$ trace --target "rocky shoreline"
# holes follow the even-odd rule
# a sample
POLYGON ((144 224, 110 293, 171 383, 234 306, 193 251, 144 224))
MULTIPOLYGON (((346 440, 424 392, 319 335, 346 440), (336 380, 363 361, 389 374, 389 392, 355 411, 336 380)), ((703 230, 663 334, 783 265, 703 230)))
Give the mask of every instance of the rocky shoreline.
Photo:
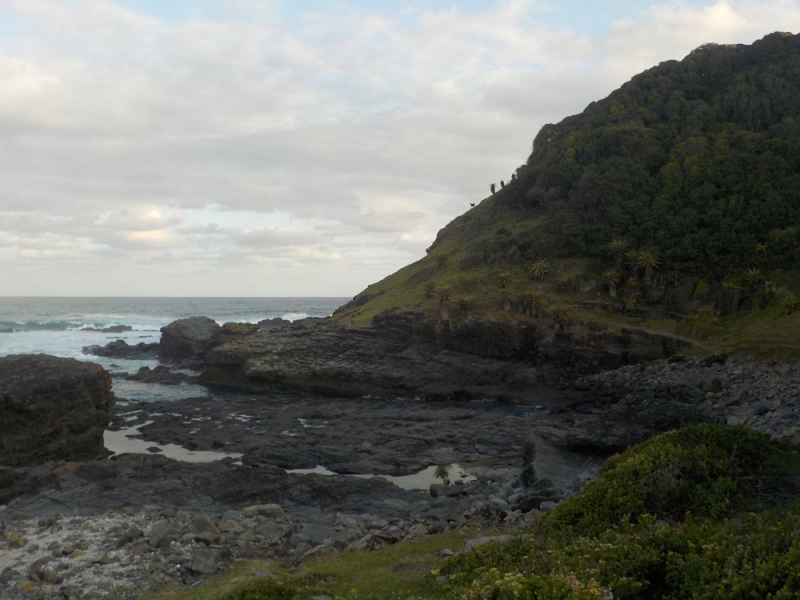
MULTIPOLYGON (((112 410, 106 439, 137 441, 140 454, 120 453, 108 459, 0 469, 0 599, 104 597, 113 591, 120 597, 164 585, 192 585, 231 562, 246 557, 275 558, 290 564, 317 552, 372 547, 467 526, 476 520, 513 525, 551 508, 592 479, 606 456, 663 432, 697 422, 745 425, 800 444, 800 370, 793 364, 765 364, 722 356, 685 360, 666 341, 652 338, 651 350, 663 360, 618 366, 639 355, 604 352, 593 360, 585 342, 560 355, 569 365, 556 373, 555 342, 570 344, 558 335, 531 355, 516 334, 482 334, 470 353, 443 348, 383 325, 355 334, 316 320, 258 332, 253 326, 199 327, 203 337, 170 344, 171 367, 144 368, 127 378, 174 386, 195 379, 174 367, 205 366, 204 381, 220 383, 220 372, 238 387, 259 393, 215 389, 213 396, 165 402, 118 401, 112 410), (277 347, 289 366, 269 374, 277 347), (308 385, 295 385, 304 368, 308 385), (233 370, 215 371, 222 364, 237 365, 233 370)), ((192 338, 192 321, 164 333, 192 338)), ((112 351, 130 353, 118 343, 112 351)))

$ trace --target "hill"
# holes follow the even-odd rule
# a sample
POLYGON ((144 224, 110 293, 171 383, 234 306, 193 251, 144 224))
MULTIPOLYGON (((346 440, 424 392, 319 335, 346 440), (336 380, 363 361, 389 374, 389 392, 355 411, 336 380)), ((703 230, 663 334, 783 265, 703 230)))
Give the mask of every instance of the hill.
POLYGON ((425 257, 366 289, 333 317, 338 323, 361 325, 383 312, 416 312, 439 321, 439 328, 478 318, 509 321, 548 320, 552 329, 589 327, 612 328, 635 321, 653 329, 682 334, 713 347, 789 357, 800 355, 793 342, 800 330, 797 314, 800 278, 800 36, 776 32, 750 45, 703 45, 681 61, 668 61, 638 75, 607 97, 557 124, 544 126, 534 140, 532 153, 506 185, 441 230, 425 257))

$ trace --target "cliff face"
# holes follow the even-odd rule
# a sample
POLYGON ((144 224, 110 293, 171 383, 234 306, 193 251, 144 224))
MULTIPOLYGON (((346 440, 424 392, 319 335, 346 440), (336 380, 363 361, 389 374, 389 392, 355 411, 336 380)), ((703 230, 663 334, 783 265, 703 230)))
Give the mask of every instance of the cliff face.
POLYGON ((452 329, 437 330, 436 323, 414 313, 380 315, 370 327, 344 328, 327 320, 297 323, 284 329, 251 335, 215 346, 207 355, 203 382, 255 390, 298 389, 334 395, 412 395, 431 398, 466 398, 497 397, 523 402, 535 402, 540 385, 564 382, 575 376, 673 355, 689 344, 679 339, 630 329, 618 333, 602 332, 577 334, 564 331, 551 333, 530 323, 513 324, 487 321, 464 323, 452 329))
POLYGON ((11 466, 31 465, 53 460, 90 460, 104 454, 103 433, 110 420, 109 412, 115 400, 111 387, 111 378, 100 365, 44 355, 13 355, 0 358, 0 465, 11 466))

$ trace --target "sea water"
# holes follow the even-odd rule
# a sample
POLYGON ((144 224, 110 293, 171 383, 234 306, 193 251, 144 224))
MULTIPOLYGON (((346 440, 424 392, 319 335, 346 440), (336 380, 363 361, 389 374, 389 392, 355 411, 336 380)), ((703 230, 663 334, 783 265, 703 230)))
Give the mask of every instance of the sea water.
MULTIPOLYGON (((219 396, 219 392, 200 385, 169 386, 131 381, 120 377, 125 373, 135 373, 141 366, 158 367, 158 361, 99 357, 84 353, 82 348, 94 345, 102 346, 119 338, 134 346, 140 342, 151 343, 160 341, 160 329, 176 319, 194 316, 208 316, 221 325, 227 322, 256 322, 277 317, 290 321, 311 317, 326 317, 351 299, 342 297, 296 298, 150 298, 0 297, 0 355, 41 353, 99 363, 113 375, 113 390, 121 403, 127 400, 147 402, 205 396, 219 396), (129 326, 131 331, 109 332, 100 331, 115 326, 129 326)), ((158 444, 140 439, 137 433, 143 425, 104 433, 106 447, 114 453, 130 452, 147 454, 152 447, 158 447, 165 456, 188 462, 208 462, 226 457, 239 458, 239 453, 190 451, 173 444, 158 444)), ((441 481, 442 466, 433 465, 418 473, 403 477, 380 475, 404 489, 428 489, 430 484, 441 481)), ((446 465, 444 471, 464 484, 475 479, 456 465, 446 465)), ((308 473, 335 475, 322 466, 308 473)), ((359 477, 374 477, 374 475, 355 475, 359 477)), ((302 469, 291 472, 303 473, 302 469)))
MULTIPOLYGON (((121 338, 130 345, 159 342, 160 328, 177 319, 195 316, 207 316, 222 324, 226 322, 257 322, 264 319, 281 318, 291 321, 309 317, 325 317, 350 299, 325 297, 315 298, 148 298, 144 297, 112 298, 0 297, 0 355, 41 353, 99 363, 113 374, 134 373, 142 367, 154 368, 159 364, 155 361, 108 358, 85 354, 83 348, 94 345, 102 346, 121 338), (101 332, 112 326, 128 326, 132 330, 119 332, 101 332)), ((198 385, 167 386, 130 381, 116 376, 113 389, 117 397, 140 401, 166 400, 208 395, 208 389, 198 385)))

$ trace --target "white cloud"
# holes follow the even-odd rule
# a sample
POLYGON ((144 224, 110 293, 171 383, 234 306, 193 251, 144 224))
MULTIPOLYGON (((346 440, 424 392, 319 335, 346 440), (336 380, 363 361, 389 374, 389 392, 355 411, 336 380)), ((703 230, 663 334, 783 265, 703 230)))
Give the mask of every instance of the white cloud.
POLYGON ((749 43, 776 29, 800 30, 799 0, 713 1, 699 5, 667 1, 637 9, 598 36, 572 29, 569 23, 547 28, 535 19, 540 2, 508 0, 469 14, 456 9, 392 15, 333 9, 282 20, 274 2, 237 1, 217 21, 196 17, 171 25, 106 0, 0 0, 0 14, 24 20, 26 34, 0 41, 0 264, 6 277, 0 294, 62 293, 63 282, 84 282, 86 293, 208 293, 210 279, 225 283, 229 294, 350 294, 422 255, 437 231, 525 161, 537 129, 583 109, 640 71, 668 59, 680 59, 702 42, 749 43), (127 272, 145 288, 135 292, 129 280, 107 273, 127 272), (247 276, 245 268, 264 270, 265 277, 247 276))

